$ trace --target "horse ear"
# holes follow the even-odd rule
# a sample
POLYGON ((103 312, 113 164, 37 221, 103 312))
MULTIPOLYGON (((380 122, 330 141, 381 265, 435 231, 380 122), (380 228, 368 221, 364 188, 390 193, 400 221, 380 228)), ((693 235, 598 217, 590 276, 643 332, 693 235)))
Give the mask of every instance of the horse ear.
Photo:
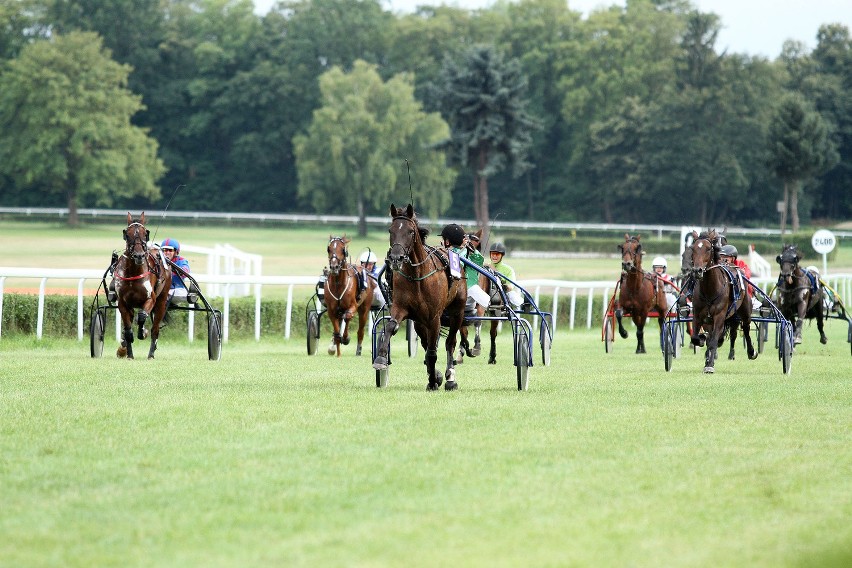
POLYGON ((637 235, 635 238, 635 239, 637 242, 641 239, 641 235, 637 235))
POLYGON ((415 212, 412 204, 409 203, 406 209, 406 213, 408 217, 413 219, 415 215, 415 212))
POLYGON ((625 233, 625 241, 629 241, 630 240, 630 236, 629 233, 625 233))
POLYGON ((150 241, 150 230, 146 230, 146 242, 149 241, 150 241))
POLYGON ((127 217, 127 224, 128 226, 133 223, 132 219, 132 216, 130 212, 128 212, 127 217))
POLYGON ((123 239, 126 240, 127 240, 127 229, 123 229, 122 233, 123 235, 123 239))
POLYGON ((390 209, 390 216, 395 218, 397 210, 394 204, 392 203, 391 202, 390 209))
POLYGON ((144 210, 141 214, 140 219, 140 223, 144 225, 145 223, 145 213, 144 210))
POLYGON ((780 264, 781 264, 782 259, 780 254, 776 257, 776 261, 780 264))

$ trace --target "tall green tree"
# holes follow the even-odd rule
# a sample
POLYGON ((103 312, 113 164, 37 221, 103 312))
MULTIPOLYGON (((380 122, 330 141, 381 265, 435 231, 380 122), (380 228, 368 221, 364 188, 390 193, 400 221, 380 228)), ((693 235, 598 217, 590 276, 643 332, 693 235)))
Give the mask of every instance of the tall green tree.
POLYGON ((299 180, 298 194, 309 201, 317 211, 350 214, 356 210, 359 220, 358 235, 367 235, 366 215, 368 210, 381 211, 395 193, 402 191, 408 197, 407 176, 402 175, 406 158, 413 166, 413 177, 416 203, 421 204, 434 216, 448 209, 450 190, 455 180, 455 173, 445 166, 445 154, 434 147, 449 136, 449 128, 437 113, 426 114, 414 96, 413 78, 398 74, 385 83, 380 77, 375 66, 362 61, 356 61, 350 74, 335 66, 321 77, 322 106, 315 111, 307 134, 297 135, 294 140, 299 180))
POLYGON ((800 95, 790 94, 783 98, 777 109, 770 125, 769 140, 770 167, 777 177, 783 184, 783 194, 784 210, 781 217, 781 227, 782 235, 786 227, 786 220, 788 207, 792 218, 792 229, 795 233, 799 229, 798 196, 804 184, 836 163, 838 157, 835 146, 830 138, 828 125, 817 112, 812 109, 800 95))
POLYGON ((0 76, 0 172, 12 178, 19 190, 64 194, 69 210, 69 225, 78 223, 77 207, 80 202, 109 206, 117 199, 138 195, 152 198, 160 194, 156 182, 165 170, 157 155, 157 143, 142 129, 131 124, 131 117, 142 108, 141 99, 126 88, 130 67, 114 62, 97 34, 74 32, 28 45, 18 58, 8 63, 0 76))
POLYGON ((511 165, 515 178, 521 175, 530 167, 528 152, 532 144, 532 134, 540 125, 527 111, 527 81, 521 72, 519 60, 506 58, 493 46, 480 44, 472 47, 456 59, 447 58, 444 63, 438 85, 442 112, 450 125, 452 136, 445 146, 449 149, 450 162, 473 172, 473 197, 476 220, 487 238, 490 226, 488 178, 511 165))

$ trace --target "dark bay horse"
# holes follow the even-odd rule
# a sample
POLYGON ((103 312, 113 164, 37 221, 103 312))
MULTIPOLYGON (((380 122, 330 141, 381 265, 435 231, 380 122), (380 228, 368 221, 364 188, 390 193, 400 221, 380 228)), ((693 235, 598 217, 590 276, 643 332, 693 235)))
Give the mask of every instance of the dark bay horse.
POLYGON ((628 338, 628 333, 622 322, 624 311, 628 311, 637 329, 637 354, 646 353, 644 338, 644 328, 649 312, 656 309, 661 330, 664 323, 667 310, 665 295, 661 281, 654 274, 643 271, 641 265, 641 260, 643 253, 639 235, 633 237, 625 233, 625 242, 618 246, 622 255, 622 273, 620 281, 620 293, 615 303, 615 314, 618 324, 619 332, 622 338, 628 338))
POLYGON ((356 356, 361 356, 363 338, 374 294, 372 285, 368 284, 364 290, 359 293, 359 284, 362 278, 363 267, 352 265, 349 261, 348 245, 351 240, 345 237, 330 236, 327 248, 328 258, 328 276, 324 285, 324 297, 329 316, 334 330, 331 343, 328 348, 328 354, 341 356, 341 344, 348 345, 350 341, 349 334, 349 322, 357 311, 358 323, 356 356))
POLYGON ((445 390, 454 390, 458 386, 455 380, 454 355, 458 331, 462 324, 467 293, 465 279, 454 279, 449 273, 447 254, 443 249, 428 246, 424 243, 429 230, 419 226, 413 206, 409 204, 405 209, 397 208, 391 203, 390 210, 391 221, 389 229, 390 250, 386 259, 392 274, 393 299, 390 311, 390 319, 386 320, 379 336, 373 367, 378 370, 387 369, 389 358, 390 341, 404 319, 412 319, 424 350, 428 379, 427 390, 437 390, 445 378, 436 370, 437 352, 442 323, 448 327, 448 331, 445 344, 447 357, 445 390))
POLYGON ((775 258, 780 266, 780 273, 777 285, 779 302, 778 306, 783 315, 793 324, 795 331, 795 344, 802 344, 802 329, 804 319, 816 318, 821 344, 827 344, 827 337, 824 332, 823 293, 822 288, 819 284, 817 275, 809 275, 799 265, 802 255, 794 245, 785 245, 780 255, 775 258))
POLYGON ((151 341, 148 358, 153 360, 159 335, 161 322, 167 310, 172 275, 172 271, 159 252, 148 250, 149 231, 145 227, 145 215, 143 211, 138 221, 133 221, 131 213, 127 215, 127 227, 123 232, 126 247, 124 252, 115 263, 114 274, 118 307, 123 325, 123 338, 117 352, 118 357, 134 358, 132 347, 133 338, 132 321, 136 309, 137 337, 141 340, 145 339, 147 332, 144 327, 147 318, 152 314, 151 341))
POLYGON ((723 344, 726 329, 730 330, 732 344, 736 341, 737 325, 741 325, 745 338, 749 359, 756 359, 758 355, 753 347, 750 335, 751 313, 750 299, 746 291, 746 284, 739 271, 734 267, 720 264, 719 257, 720 244, 715 231, 711 231, 693 240, 691 247, 692 266, 691 274, 694 284, 692 299, 693 305, 693 329, 690 342, 697 347, 702 347, 706 344, 704 373, 713 373, 718 347, 723 344))

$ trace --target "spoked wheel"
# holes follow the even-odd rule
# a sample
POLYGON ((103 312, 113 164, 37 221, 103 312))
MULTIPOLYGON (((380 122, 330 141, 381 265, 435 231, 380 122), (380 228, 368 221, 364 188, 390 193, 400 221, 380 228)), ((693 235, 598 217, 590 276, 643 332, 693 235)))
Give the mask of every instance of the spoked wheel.
POLYGON ((847 340, 850 344, 850 348, 852 351, 852 321, 850 321, 849 324, 848 331, 847 340))
POLYGON ((684 330, 685 324, 679 323, 673 326, 672 340, 673 352, 673 357, 678 359, 681 355, 682 346, 684 335, 684 330))
POLYGON ((551 360, 551 352, 552 340, 551 335, 553 332, 552 316, 549 315, 544 317, 540 326, 540 341, 542 356, 542 364, 545 366, 550 366, 551 360))
POLYGON ((219 312, 213 311, 208 313, 208 358, 212 361, 218 361, 221 359, 222 339, 223 335, 221 321, 221 316, 219 312))
POLYGON ((529 344, 529 336, 525 328, 518 326, 514 337, 515 341, 516 373, 518 390, 524 391, 528 390, 529 368, 531 361, 531 354, 529 344))
POLYGON ((408 353, 409 357, 413 357, 417 354, 418 344, 418 336, 414 328, 414 324, 413 320, 408 319, 406 322, 406 336, 408 348, 408 353))
POLYGON ((614 320, 612 316, 605 316, 604 323, 604 335, 605 353, 611 353, 613 348, 614 332, 614 320))
POLYGON ((307 336, 306 340, 307 344, 307 351, 308 355, 314 355, 317 353, 318 345, 318 340, 320 336, 319 319, 318 313, 313 311, 309 313, 307 320, 307 336))
POLYGON ((793 350, 793 337, 792 330, 786 329, 781 333, 781 345, 779 353, 782 363, 782 369, 784 374, 791 374, 791 362, 793 350))
POLYGON ((105 318, 103 312, 100 310, 95 310, 92 314, 90 326, 90 349, 92 358, 99 358, 103 356, 104 340, 105 318))
POLYGON ((666 324, 663 328, 663 336, 662 341, 663 345, 664 365, 666 372, 670 372, 672 368, 672 363, 674 355, 674 340, 677 335, 676 328, 677 330, 677 324, 670 325, 666 324))

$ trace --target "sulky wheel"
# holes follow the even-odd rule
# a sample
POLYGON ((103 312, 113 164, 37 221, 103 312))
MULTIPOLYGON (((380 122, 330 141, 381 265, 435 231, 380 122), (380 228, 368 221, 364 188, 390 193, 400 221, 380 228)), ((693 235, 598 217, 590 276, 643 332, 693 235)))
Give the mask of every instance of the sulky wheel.
POLYGON ((208 313, 208 358, 212 361, 221 361, 222 339, 223 335, 221 321, 221 316, 219 312, 213 311, 208 313))
POLYGON ((525 391, 528 389, 529 374, 529 368, 531 361, 531 354, 529 344, 529 336, 523 328, 519 327, 516 332, 514 337, 515 341, 516 369, 518 390, 525 391))
POLYGON ((758 349, 758 353, 762 354, 764 350, 765 344, 768 338, 768 322, 758 322, 757 329, 758 349))
POLYGON ((604 320, 604 333, 605 353, 612 353, 614 336, 614 321, 613 317, 608 315, 604 320))
POLYGON ((314 355, 317 353, 318 345, 318 340, 320 336, 319 317, 317 312, 312 311, 308 314, 306 329, 307 327, 307 351, 308 355, 314 355))
MULTIPOLYGON (((375 370, 375 379, 377 388, 385 388, 388 384, 390 357, 390 349, 388 352, 388 367, 380 370, 375 370)), ((385 336, 384 327, 378 331, 378 335, 376 345, 380 345, 383 343, 385 336)))
POLYGON ((675 351, 674 343, 677 337, 676 324, 672 325, 666 324, 663 328, 663 345, 664 365, 666 372, 670 372, 672 368, 672 364, 675 351))
POLYGON ((418 347, 418 336, 414 328, 414 321, 409 318, 406 322, 406 337, 408 349, 408 354, 410 358, 416 356, 418 347))
POLYGON ((99 310, 94 310, 92 314, 90 326, 90 349, 92 358, 99 358, 103 356, 104 340, 105 318, 103 313, 99 310))
POLYGON ((792 329, 788 326, 786 326, 787 329, 783 330, 781 336, 781 344, 779 352, 782 363, 782 369, 784 374, 791 374, 791 362, 793 350, 793 338, 792 329))
POLYGON ((540 341, 542 356, 542 364, 545 366, 550 366, 551 360, 551 354, 552 340, 551 335, 553 332, 553 327, 552 316, 548 315, 543 320, 542 325, 540 325, 540 341))

